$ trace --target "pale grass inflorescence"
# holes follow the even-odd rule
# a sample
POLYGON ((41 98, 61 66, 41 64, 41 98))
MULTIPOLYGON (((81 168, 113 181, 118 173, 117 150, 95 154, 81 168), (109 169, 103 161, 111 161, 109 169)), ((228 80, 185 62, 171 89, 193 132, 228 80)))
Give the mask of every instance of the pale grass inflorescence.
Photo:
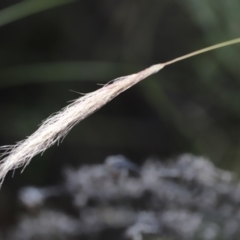
POLYGON ((0 167, 0 183, 2 183, 8 171, 27 165, 34 156, 45 151, 47 149, 66 136, 69 131, 78 123, 106 104, 121 93, 140 81, 157 72, 164 67, 164 64, 156 64, 138 73, 116 79, 97 90, 79 98, 65 108, 51 116, 43 122, 37 131, 24 140, 19 142, 12 146, 2 146, 0 149, 5 152, 1 155, 0 167))
POLYGON ((3 153, 0 157, 0 185, 1 185, 8 171, 27 165, 34 156, 43 152, 57 142, 65 137, 70 130, 78 123, 106 104, 121 93, 147 77, 157 72, 166 66, 193 56, 219 48, 238 43, 240 43, 240 38, 235 39, 218 44, 202 49, 161 64, 157 64, 137 73, 123 77, 118 78, 112 81, 101 88, 84 96, 79 98, 59 112, 52 115, 42 123, 36 132, 24 140, 19 142, 12 146, 4 146, 0 147, 3 153))

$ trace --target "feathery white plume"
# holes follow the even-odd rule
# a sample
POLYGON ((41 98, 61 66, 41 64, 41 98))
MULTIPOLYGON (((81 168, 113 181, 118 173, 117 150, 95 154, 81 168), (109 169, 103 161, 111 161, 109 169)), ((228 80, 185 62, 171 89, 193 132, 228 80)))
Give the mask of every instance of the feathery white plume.
POLYGON ((157 72, 163 68, 166 64, 156 64, 138 73, 116 79, 110 83, 95 91, 87 94, 85 96, 81 97, 57 113, 51 116, 42 123, 38 130, 24 140, 21 141, 12 146, 2 146, 0 150, 6 151, 0 156, 0 186, 3 181, 8 171, 27 165, 34 156, 45 151, 46 149, 50 147, 62 138, 64 138, 71 129, 79 122, 87 117, 110 101, 121 93, 145 78, 157 72))

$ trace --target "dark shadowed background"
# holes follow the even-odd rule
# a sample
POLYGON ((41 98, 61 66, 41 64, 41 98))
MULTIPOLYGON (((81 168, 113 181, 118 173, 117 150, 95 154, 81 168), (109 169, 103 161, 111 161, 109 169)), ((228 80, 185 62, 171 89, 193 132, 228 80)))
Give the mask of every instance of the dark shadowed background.
MULTIPOLYGON (((40 0, 2 0, 0 4, 0 71, 0 145, 10 145, 25 138, 35 131, 42 120, 67 105, 69 101, 80 97, 77 92, 84 93, 96 90, 103 84, 115 78, 136 72, 156 63, 163 62, 201 48, 240 36, 240 4, 239 0, 197 1, 188 0, 178 1, 138 0, 98 1, 88 0, 66 1, 50 0, 57 6, 25 16, 5 25, 1 17, 5 10, 16 4, 30 2, 38 4, 40 0)), ((5 181, 0 194, 0 224, 5 226, 13 222, 19 211, 16 196, 19 188, 26 185, 46 186, 62 183, 62 169, 67 166, 77 166, 103 162, 108 155, 122 154, 139 164, 151 156, 157 157, 163 160, 186 152, 209 157, 218 166, 240 173, 240 53, 240 45, 234 45, 227 48, 208 53, 170 66, 122 94, 93 115, 76 126, 59 146, 55 146, 48 150, 41 156, 36 156, 21 175, 18 169, 13 179, 10 173, 5 181)), ((12 9, 13 15, 25 11, 21 4, 12 9)))

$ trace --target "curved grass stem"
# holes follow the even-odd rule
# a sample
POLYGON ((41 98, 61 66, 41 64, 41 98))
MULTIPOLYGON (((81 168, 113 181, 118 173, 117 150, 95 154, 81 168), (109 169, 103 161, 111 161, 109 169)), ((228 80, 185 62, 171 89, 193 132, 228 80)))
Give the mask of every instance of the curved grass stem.
POLYGON ((210 46, 211 47, 204 48, 200 50, 196 51, 193 52, 182 56, 169 61, 163 64, 166 65, 164 66, 170 65, 177 62, 184 60, 188 58, 190 58, 197 55, 207 52, 220 48, 235 44, 240 43, 240 38, 235 38, 237 39, 230 40, 225 42, 210 46))

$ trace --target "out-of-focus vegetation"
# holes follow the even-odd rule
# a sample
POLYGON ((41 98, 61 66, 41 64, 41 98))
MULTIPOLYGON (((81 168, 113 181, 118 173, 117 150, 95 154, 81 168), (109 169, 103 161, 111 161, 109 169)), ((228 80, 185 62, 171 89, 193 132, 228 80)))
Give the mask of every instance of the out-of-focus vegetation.
POLYGON ((148 159, 138 171, 130 171, 126 172, 127 168, 121 168, 115 164, 121 162, 124 166, 132 164, 121 155, 107 157, 105 164, 87 165, 77 169, 65 169, 65 183, 57 186, 50 186, 42 188, 28 187, 21 189, 18 198, 27 213, 21 214, 15 226, 3 237, 7 240, 31 240, 36 238, 40 240, 53 239, 114 239, 143 240, 152 239, 161 240, 165 239, 178 240, 237 240, 240 233, 239 224, 239 206, 240 198, 239 183, 234 183, 234 177, 232 173, 218 169, 208 160, 202 157, 195 157, 191 155, 185 154, 170 162, 165 164, 153 159, 148 159), (65 199, 65 208, 56 208, 65 199), (115 165, 109 164, 110 160, 115 165))
MULTIPOLYGON (((236 0, 230 1, 176 1, 138 0, 100 1, 78 0, 74 1, 60 0, 44 1, 40 0, 10 1, 2 0, 0 6, 0 43, 1 58, 0 63, 0 145, 12 144, 21 140, 35 131, 40 122, 66 105, 68 101, 80 96, 71 90, 83 93, 92 91, 98 88, 98 83, 103 84, 115 78, 132 73, 152 64, 166 61, 186 53, 220 42, 240 36, 239 23, 240 2, 236 0)), ((66 137, 61 145, 48 150, 42 157, 36 157, 20 177, 17 171, 13 180, 10 175, 1 190, 0 207, 0 224, 8 224, 14 220, 15 204, 14 195, 18 187, 27 184, 46 185, 60 182, 62 166, 101 162, 110 154, 121 153, 140 163, 151 154, 162 158, 188 152, 207 156, 219 166, 232 170, 240 174, 240 108, 239 104, 240 78, 239 58, 240 46, 236 45, 230 47, 202 55, 168 67, 155 76, 150 78, 124 93, 94 115, 80 124, 66 137), (7 200, 10 195, 12 200, 7 200)))

